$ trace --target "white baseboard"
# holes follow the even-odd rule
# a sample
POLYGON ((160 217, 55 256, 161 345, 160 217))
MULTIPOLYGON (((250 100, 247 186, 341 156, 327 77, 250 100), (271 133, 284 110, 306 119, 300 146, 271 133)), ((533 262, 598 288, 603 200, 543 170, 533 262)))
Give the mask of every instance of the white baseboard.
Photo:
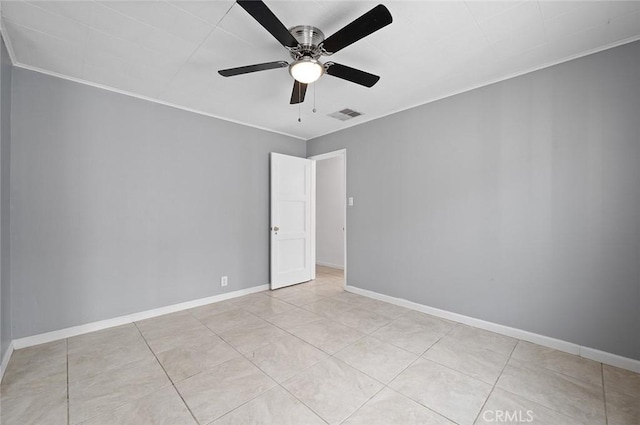
POLYGON ((610 353, 586 347, 573 343, 515 328, 510 327, 431 307, 403 299, 397 298, 352 286, 346 286, 346 291, 382 301, 442 318, 493 332, 558 350, 638 373, 640 373, 640 361, 610 353))
POLYGON ((269 289, 269 285, 267 284, 236 291, 181 303, 109 319, 99 321, 63 329, 13 340, 12 345, 16 350, 58 340, 126 324, 184 310, 259 292, 269 289))
POLYGON ((7 351, 2 359, 0 366, 0 383, 1 383, 8 365, 10 359, 13 353, 14 349, 14 343, 12 340, 10 343, 7 351))
POLYGON ((595 349, 581 346, 579 356, 589 359, 609 365, 632 371, 640 374, 640 361, 595 349))
POLYGON ((321 261, 317 261, 316 259, 316 265, 318 265, 333 268, 337 269, 344 270, 344 265, 333 264, 331 263, 321 261))

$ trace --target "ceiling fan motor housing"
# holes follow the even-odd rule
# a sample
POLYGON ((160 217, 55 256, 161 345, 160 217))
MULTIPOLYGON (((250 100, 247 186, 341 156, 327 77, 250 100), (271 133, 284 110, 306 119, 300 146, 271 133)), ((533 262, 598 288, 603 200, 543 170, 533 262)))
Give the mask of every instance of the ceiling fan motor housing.
POLYGON ((307 25, 298 25, 289 29, 289 31, 298 42, 299 46, 291 50, 292 57, 297 60, 305 56, 311 57, 317 60, 322 54, 322 50, 320 44, 324 41, 325 37, 322 31, 315 27, 307 25))

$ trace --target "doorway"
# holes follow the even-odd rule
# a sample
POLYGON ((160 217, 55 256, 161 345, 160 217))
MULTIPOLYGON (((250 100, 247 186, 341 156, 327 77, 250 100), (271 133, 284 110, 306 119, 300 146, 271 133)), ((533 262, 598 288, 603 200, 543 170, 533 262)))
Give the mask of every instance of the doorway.
POLYGON ((312 198, 312 225, 315 229, 312 245, 314 251, 315 267, 312 273, 312 279, 324 282, 330 282, 344 288, 346 284, 346 204, 346 149, 310 157, 315 162, 315 194, 312 198))
POLYGON ((346 149, 306 158, 302 158, 271 152, 270 189, 270 234, 270 288, 274 290, 310 281, 309 286, 327 283, 332 283, 327 288, 327 293, 335 290, 344 291, 347 281, 346 226, 346 149))

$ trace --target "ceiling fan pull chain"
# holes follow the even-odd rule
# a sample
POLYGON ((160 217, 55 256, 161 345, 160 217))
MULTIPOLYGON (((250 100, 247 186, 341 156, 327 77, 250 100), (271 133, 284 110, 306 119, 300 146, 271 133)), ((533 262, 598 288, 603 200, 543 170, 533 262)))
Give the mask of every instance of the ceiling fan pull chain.
POLYGON ((301 122, 301 104, 299 101, 298 105, 299 113, 298 122, 301 122))
POLYGON ((314 82, 313 86, 314 90, 313 97, 314 104, 313 105, 313 113, 316 113, 316 85, 314 82))

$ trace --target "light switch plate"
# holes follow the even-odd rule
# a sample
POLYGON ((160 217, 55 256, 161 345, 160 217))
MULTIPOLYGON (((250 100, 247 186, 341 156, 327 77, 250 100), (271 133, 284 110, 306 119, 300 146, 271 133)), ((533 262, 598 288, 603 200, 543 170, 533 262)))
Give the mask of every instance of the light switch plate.
POLYGON ((353 206, 354 204, 354 198, 352 197, 348 197, 348 204, 349 206, 353 206))

